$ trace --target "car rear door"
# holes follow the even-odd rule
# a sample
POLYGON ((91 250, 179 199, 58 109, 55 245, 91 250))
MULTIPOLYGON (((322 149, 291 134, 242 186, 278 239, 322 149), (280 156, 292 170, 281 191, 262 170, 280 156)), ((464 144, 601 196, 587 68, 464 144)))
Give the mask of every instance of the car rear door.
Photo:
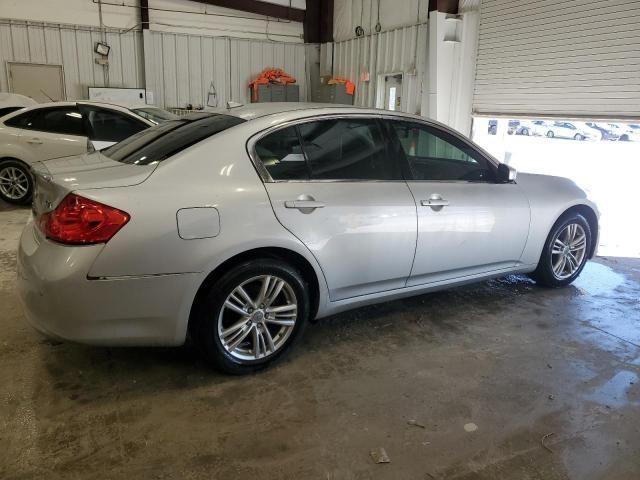
POLYGON ((408 184, 415 198, 418 215, 418 238, 415 258, 408 286, 419 285, 508 269, 518 264, 528 237, 530 214, 529 201, 516 184, 496 183, 496 167, 473 146, 460 138, 435 126, 413 121, 387 120, 390 129, 397 137, 408 168, 408 184))
POLYGON ((101 150, 123 140, 140 131, 150 127, 150 125, 135 117, 116 110, 93 105, 84 104, 80 104, 80 110, 86 119, 88 127, 88 136, 96 150, 101 150))
POLYGON ((396 157, 387 150, 387 138, 378 119, 342 116, 304 121, 300 124, 269 131, 249 147, 262 174, 275 213, 280 223, 308 247, 318 261, 325 275, 332 301, 404 287, 411 270, 417 233, 415 204, 410 191, 402 176, 396 157))
POLYGON ((39 108, 27 111, 6 121, 6 125, 20 130, 19 143, 30 158, 24 160, 32 162, 65 156, 81 154, 87 151, 87 140, 85 127, 82 115, 76 105, 39 108))

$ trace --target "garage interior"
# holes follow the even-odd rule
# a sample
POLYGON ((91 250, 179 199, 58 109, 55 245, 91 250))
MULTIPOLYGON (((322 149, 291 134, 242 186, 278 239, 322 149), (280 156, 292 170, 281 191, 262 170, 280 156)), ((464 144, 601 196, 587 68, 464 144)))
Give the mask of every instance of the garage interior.
POLYGON ((84 478, 433 479, 640 479, 640 231, 635 208, 640 142, 594 141, 520 135, 507 131, 510 120, 640 124, 640 10, 636 0, 408 0, 401 6, 394 0, 48 0, 4 0, 0 8, 0 92, 25 94, 37 101, 120 98, 108 95, 144 95, 144 102, 179 114, 289 95, 254 82, 265 69, 281 69, 296 80, 293 100, 349 104, 412 113, 442 122, 477 141, 499 159, 523 171, 567 176, 592 190, 603 212, 600 251, 571 286, 546 290, 525 276, 511 276, 352 310, 313 322, 292 354, 270 369, 246 377, 225 376, 211 369, 192 348, 105 348, 47 340, 27 323, 16 290, 16 249, 31 208, 0 204, 0 478, 84 478), (383 449, 389 463, 372 454, 383 449), (109 46, 107 55, 98 52, 97 44, 109 46), (486 134, 495 120, 496 134, 486 134))

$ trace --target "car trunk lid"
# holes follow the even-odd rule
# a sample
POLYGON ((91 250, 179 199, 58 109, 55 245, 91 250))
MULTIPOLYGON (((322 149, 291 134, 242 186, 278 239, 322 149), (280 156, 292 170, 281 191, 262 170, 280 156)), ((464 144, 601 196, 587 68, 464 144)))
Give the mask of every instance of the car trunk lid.
POLYGON ((32 209, 36 215, 52 211, 68 193, 79 190, 102 188, 123 187, 137 185, 145 181, 153 172, 158 165, 139 165, 122 163, 112 160, 99 152, 76 156, 59 158, 35 163, 32 167, 35 179, 35 188, 32 209))

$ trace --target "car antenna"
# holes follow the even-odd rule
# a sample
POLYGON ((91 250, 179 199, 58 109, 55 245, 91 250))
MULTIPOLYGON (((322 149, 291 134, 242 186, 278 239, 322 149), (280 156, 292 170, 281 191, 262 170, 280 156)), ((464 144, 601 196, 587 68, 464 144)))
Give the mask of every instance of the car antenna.
POLYGON ((243 104, 238 102, 231 101, 227 101, 227 109, 230 110, 230 109, 239 107, 243 106, 243 104))
POLYGON ((46 96, 51 102, 54 102, 53 98, 48 95, 43 89, 40 89, 40 92, 46 96))

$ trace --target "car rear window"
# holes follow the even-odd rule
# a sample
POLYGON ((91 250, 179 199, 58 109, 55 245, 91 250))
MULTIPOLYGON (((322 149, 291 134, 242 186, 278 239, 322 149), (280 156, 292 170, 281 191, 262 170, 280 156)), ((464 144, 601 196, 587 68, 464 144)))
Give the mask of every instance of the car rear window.
POLYGON ((142 165, 160 162, 197 143, 220 132, 246 121, 238 117, 221 114, 194 114, 169 121, 142 131, 100 152, 113 160, 123 163, 142 165))

